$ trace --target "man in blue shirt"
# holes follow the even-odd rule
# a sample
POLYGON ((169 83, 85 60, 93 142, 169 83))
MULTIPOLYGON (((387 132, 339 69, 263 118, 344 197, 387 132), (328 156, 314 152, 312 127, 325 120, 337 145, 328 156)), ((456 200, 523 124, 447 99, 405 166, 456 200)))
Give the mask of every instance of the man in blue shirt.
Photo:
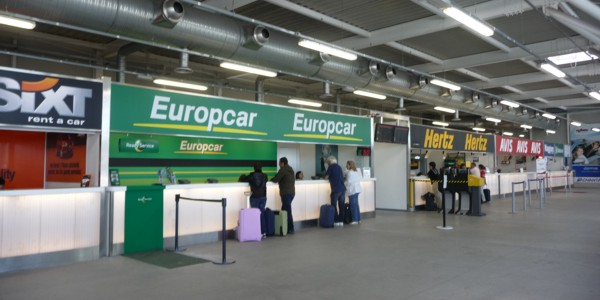
POLYGON ((346 189, 344 183, 344 176, 342 168, 337 164, 337 159, 333 156, 329 156, 327 160, 329 166, 327 170, 325 175, 325 179, 329 179, 331 190, 330 198, 331 196, 331 205, 334 206, 336 212, 335 217, 334 226, 343 226, 344 214, 345 193, 346 189))

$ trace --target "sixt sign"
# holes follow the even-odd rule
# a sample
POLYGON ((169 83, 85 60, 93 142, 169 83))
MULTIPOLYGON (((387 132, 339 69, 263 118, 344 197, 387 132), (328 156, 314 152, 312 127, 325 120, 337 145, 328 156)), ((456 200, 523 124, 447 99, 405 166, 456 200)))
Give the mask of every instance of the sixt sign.
POLYGON ((29 73, 19 72, 0 69, 0 124, 35 126, 39 127, 101 130, 102 95, 102 83, 29 73))

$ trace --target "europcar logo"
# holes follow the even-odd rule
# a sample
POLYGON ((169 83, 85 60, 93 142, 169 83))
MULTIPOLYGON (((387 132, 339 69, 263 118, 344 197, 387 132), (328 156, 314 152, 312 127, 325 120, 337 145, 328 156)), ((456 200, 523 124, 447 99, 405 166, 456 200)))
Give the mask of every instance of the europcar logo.
POLYGON ((138 202, 143 202, 141 203, 146 204, 148 202, 154 200, 151 197, 143 196, 137 199, 138 202))
POLYGON ((85 121, 77 118, 85 118, 85 114, 86 100, 91 98, 94 92, 90 89, 63 85, 59 85, 59 78, 48 77, 36 82, 24 81, 20 83, 15 79, 7 77, 0 77, 0 112, 18 112, 26 114, 33 114, 27 117, 27 123, 36 124, 65 124, 77 126, 83 125, 85 121), (53 109, 60 117, 47 116, 53 109))

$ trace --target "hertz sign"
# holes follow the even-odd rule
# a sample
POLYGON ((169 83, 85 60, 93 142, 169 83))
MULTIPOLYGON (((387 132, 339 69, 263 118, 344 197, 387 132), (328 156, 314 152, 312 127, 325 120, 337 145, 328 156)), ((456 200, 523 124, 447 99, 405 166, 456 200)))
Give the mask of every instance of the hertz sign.
POLYGON ((493 152, 493 136, 464 132, 465 131, 449 130, 418 125, 411 125, 411 146, 415 148, 445 150, 460 151, 477 152, 493 152))

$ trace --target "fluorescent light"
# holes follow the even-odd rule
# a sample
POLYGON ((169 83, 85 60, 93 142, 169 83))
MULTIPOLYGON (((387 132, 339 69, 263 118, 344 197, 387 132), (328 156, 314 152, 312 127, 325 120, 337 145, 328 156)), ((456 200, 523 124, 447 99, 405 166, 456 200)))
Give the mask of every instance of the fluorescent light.
POLYGON ((519 134, 520 135, 518 136, 522 138, 526 136, 523 134, 519 134))
POLYGON ((540 65, 541 68, 555 76, 560 78, 564 78, 566 75, 566 74, 557 68, 549 64, 545 63, 544 63, 540 65))
POLYGON ((352 61, 357 59, 357 55, 343 50, 331 47, 327 45, 312 41, 303 39, 298 42, 298 45, 307 48, 317 51, 321 52, 352 61))
POLYGON ((311 101, 310 101, 298 99, 289 99, 288 102, 289 103, 301 105, 316 107, 321 107, 322 105, 323 104, 311 101))
POLYGON ((580 127, 582 124, 582 123, 574 121, 573 120, 570 124, 574 126, 580 127))
POLYGON ((418 155, 413 158, 419 160, 420 158, 420 156, 418 155))
POLYGON ((265 70, 251 67, 247 66, 241 65, 225 62, 224 62, 220 64, 220 67, 233 70, 245 72, 270 77, 276 77, 278 73, 274 72, 265 70))
POLYGON ((449 124, 449 123, 442 122, 438 121, 433 121, 432 124, 445 127, 450 125, 449 124))
POLYGON ((472 17, 466 14, 460 10, 454 7, 450 7, 443 9, 443 12, 457 21, 461 23, 475 31, 484 36, 492 36, 494 32, 493 29, 472 17))
POLYGON ((548 60, 552 61, 553 63, 557 65, 577 63, 578 62, 589 61, 594 59, 598 59, 598 56, 588 53, 590 52, 584 51, 579 52, 561 55, 548 57, 548 60))
POLYGON ((542 116, 546 118, 554 120, 555 118, 556 120, 556 116, 552 115, 553 114, 543 113, 542 116))
POLYGON ((434 79, 430 81, 430 83, 436 85, 447 88, 452 90, 457 91, 461 89, 461 87, 451 83, 437 79, 434 79))
POLYGON ((31 30, 35 28, 36 24, 35 22, 6 16, 0 16, 0 24, 6 25, 9 26, 16 27, 24 29, 31 30))
POLYGON ((487 118, 486 119, 486 120, 492 122, 496 123, 500 123, 502 121, 499 119, 489 117, 487 118))
POLYGON ((206 91, 208 88, 205 86, 201 85, 182 82, 163 79, 156 79, 152 82, 156 84, 168 86, 177 87, 195 90, 206 91))
POLYGON ((435 106, 434 109, 436 110, 445 112, 450 113, 455 113, 456 110, 452 109, 439 106, 435 106))
POLYGON ((517 103, 507 100, 501 100, 500 103, 513 108, 517 108, 521 106, 517 103))
POLYGON ((600 129, 598 128, 592 128, 592 131, 596 132, 600 132, 600 129))
POLYGON ((503 132, 503 135, 509 136, 513 136, 513 133, 511 132, 503 132))
POLYGON ((553 130, 546 130, 546 133, 550 134, 554 134, 557 133, 553 130))
POLYGON ((386 96, 384 95, 373 93, 361 90, 357 90, 353 91, 354 94, 364 96, 373 98, 383 100, 387 99, 386 98, 386 96))
POLYGON ((519 126, 522 128, 528 129, 532 129, 532 126, 524 124, 523 124, 519 126))
POLYGON ((482 132, 486 131, 485 130, 484 128, 474 127, 473 126, 472 130, 482 132))
POLYGON ((595 91, 591 92, 590 91, 589 96, 590 96, 596 99, 596 100, 600 100, 600 93, 599 93, 595 91))

